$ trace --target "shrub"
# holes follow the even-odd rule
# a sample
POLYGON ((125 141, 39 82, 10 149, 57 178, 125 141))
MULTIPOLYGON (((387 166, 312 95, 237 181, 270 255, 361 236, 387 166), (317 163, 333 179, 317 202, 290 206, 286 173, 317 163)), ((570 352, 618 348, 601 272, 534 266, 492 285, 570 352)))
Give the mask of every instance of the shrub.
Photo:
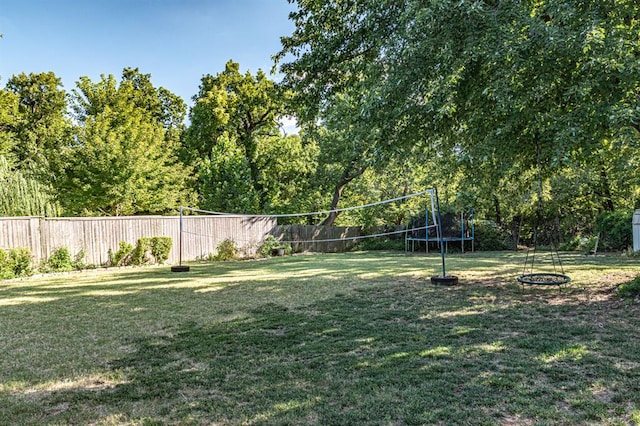
POLYGON ((232 260, 236 258, 238 253, 238 249, 233 239, 228 238, 219 243, 217 247, 217 254, 215 258, 222 261, 232 260))
POLYGON ((139 265, 146 264, 150 262, 150 257, 149 257, 151 246, 150 238, 138 238, 136 245, 132 252, 129 260, 126 265, 139 265))
POLYGON ((161 264, 167 260, 172 246, 172 239, 169 237, 143 237, 138 240, 134 249, 131 255, 131 258, 128 264, 135 265, 149 264, 153 262, 161 264))
POLYGON ((40 268, 45 272, 49 271, 56 272, 69 271, 75 268, 69 249, 66 247, 60 247, 55 249, 49 258, 43 263, 44 268, 40 268))
POLYGON ((263 257, 267 257, 272 255, 273 251, 279 247, 280 243, 273 235, 269 235, 262 243, 259 247, 257 251, 259 255, 263 257))
POLYGON ((632 298, 640 296, 640 275, 631 281, 627 283, 621 285, 618 289, 618 294, 622 297, 628 298, 632 298))
POLYGON ((134 248, 133 245, 123 241, 119 243, 119 249, 114 253, 110 248, 108 252, 109 262, 109 266, 121 266, 128 265, 131 257, 132 252, 134 248))
POLYGON ((581 239, 581 242, 578 248, 583 254, 587 255, 594 254, 596 250, 596 246, 600 246, 599 237, 597 236, 593 236, 581 239))
POLYGON ((9 250, 9 255, 7 260, 9 269, 13 272, 13 277, 24 277, 33 275, 33 256, 31 256, 31 250, 25 247, 17 247, 9 250))
POLYGON ((596 228, 600 235, 600 241, 599 245, 603 250, 616 251, 622 251, 628 248, 632 243, 632 222, 633 210, 617 210, 613 212, 605 212, 599 215, 596 220, 596 228))
POLYGON ((70 251, 67 247, 61 247, 56 249, 46 261, 42 262, 38 269, 42 272, 62 272, 66 271, 87 269, 91 267, 95 265, 89 265, 85 263, 85 259, 86 253, 84 249, 81 249, 72 259, 70 251))
POLYGON ((405 244, 404 239, 396 238, 379 237, 375 238, 368 238, 354 245, 350 250, 352 251, 367 250, 365 251, 380 250, 390 250, 403 251, 405 248, 405 244))
POLYGON ((22 247, 5 250, 0 248, 0 279, 8 279, 33 275, 34 270, 33 259, 30 249, 22 247))
POLYGON ((74 256, 73 267, 77 270, 87 269, 92 267, 92 265, 89 265, 85 263, 86 251, 82 249, 74 256))
POLYGON ((169 237, 144 237, 138 239, 135 246, 125 242, 120 242, 119 249, 115 252, 109 249, 109 266, 116 266, 141 265, 152 263, 164 263, 168 258, 172 245, 172 239, 169 237))
POLYGON ((257 251, 258 254, 263 257, 268 257, 274 255, 274 253, 281 249, 288 255, 292 253, 292 248, 290 244, 282 243, 276 239, 274 235, 269 235, 262 243, 259 247, 257 251))
POLYGON ((14 274, 13 269, 9 261, 9 254, 5 249, 0 249, 0 280, 9 279, 14 278, 14 274))
POLYGON ((509 241, 510 239, 509 234, 493 221, 485 220, 476 220, 474 227, 474 245, 476 250, 481 251, 494 251, 505 250, 509 248, 509 241))
POLYGON ((575 236, 570 239, 563 242, 559 243, 558 248, 558 250, 563 251, 573 251, 577 250, 580 245, 581 241, 582 238, 579 236, 575 236))
POLYGON ((172 247, 172 241, 171 237, 152 237, 151 240, 151 253, 154 258, 156 262, 161 264, 165 262, 168 258, 172 247))
POLYGON ((586 255, 592 254, 596 248, 596 244, 600 245, 598 236, 585 237, 579 236, 575 236, 569 240, 559 244, 558 249, 561 251, 579 251, 586 255))

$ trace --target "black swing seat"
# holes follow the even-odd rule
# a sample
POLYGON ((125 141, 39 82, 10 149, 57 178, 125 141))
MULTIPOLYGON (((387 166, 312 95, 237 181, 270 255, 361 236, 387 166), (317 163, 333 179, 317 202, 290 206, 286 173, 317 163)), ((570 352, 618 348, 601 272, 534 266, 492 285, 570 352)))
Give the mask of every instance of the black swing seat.
POLYGON ((523 274, 517 277, 517 281, 523 284, 534 285, 557 285, 559 286, 570 282, 571 278, 566 275, 557 273, 526 273, 528 274, 523 274))

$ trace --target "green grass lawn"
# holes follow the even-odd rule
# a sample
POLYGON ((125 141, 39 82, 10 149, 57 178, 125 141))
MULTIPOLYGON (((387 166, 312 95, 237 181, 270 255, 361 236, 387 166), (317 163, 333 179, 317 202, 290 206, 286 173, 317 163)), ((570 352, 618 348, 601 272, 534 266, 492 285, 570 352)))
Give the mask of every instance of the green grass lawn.
POLYGON ((368 252, 277 258, 267 260, 192 265, 191 273, 173 273, 164 267, 72 273, 0 283, 0 424, 355 424, 640 424, 640 305, 637 300, 622 300, 614 293, 615 286, 640 274, 640 259, 615 256, 586 257, 575 254, 564 256, 565 271, 574 280, 560 291, 549 287, 521 287, 514 279, 523 270, 523 253, 480 253, 448 256, 447 269, 460 277, 460 286, 433 287, 428 278, 439 273, 440 260, 437 255, 406 255, 402 253, 368 252))

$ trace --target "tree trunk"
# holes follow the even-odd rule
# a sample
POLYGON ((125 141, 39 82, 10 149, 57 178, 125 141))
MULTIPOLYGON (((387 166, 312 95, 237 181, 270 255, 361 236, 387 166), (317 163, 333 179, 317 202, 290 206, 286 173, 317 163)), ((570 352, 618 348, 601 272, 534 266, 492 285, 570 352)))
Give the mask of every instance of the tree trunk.
POLYGON ((250 134, 241 141, 245 152, 245 156, 250 170, 250 174, 253 186, 259 197, 260 211, 263 211, 266 203, 266 195, 264 186, 259 180, 260 172, 259 168, 256 162, 257 152, 257 143, 250 134))
POLYGON ((514 217, 511 223, 511 230, 513 246, 513 250, 517 250, 518 249, 520 233, 522 218, 521 216, 517 216, 515 217, 514 217))
POLYGON ((496 224, 500 226, 502 223, 501 208, 499 198, 494 193, 493 198, 494 205, 495 211, 495 218, 496 224))
POLYGON ((340 213, 335 211, 337 208, 345 186, 357 177, 363 174, 366 169, 365 165, 356 166, 357 159, 353 159, 345 169, 343 172, 341 177, 334 190, 333 196, 330 209, 331 211, 326 219, 321 222, 321 225, 326 226, 332 226, 340 213))
POLYGON ((332 226, 338 216, 339 212, 333 211, 336 210, 341 197, 343 191, 345 187, 348 182, 341 181, 335 188, 331 204, 330 210, 333 210, 329 214, 327 218, 321 222, 321 225, 326 226, 332 226))
POLYGON ((611 191, 611 187, 607 172, 604 167, 601 167, 600 176, 601 180, 600 181, 601 192, 599 195, 603 196, 602 205, 605 211, 614 212, 614 204, 612 195, 611 191))

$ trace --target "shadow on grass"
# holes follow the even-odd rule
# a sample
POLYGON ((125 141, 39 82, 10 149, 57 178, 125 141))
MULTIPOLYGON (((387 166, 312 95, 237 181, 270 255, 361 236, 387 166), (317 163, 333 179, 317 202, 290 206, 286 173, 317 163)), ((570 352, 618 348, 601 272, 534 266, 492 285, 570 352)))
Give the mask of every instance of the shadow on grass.
POLYGON ((597 302, 553 304, 557 294, 546 292, 542 298, 507 291, 500 303, 495 302, 495 292, 489 287, 462 286, 449 288, 434 288, 421 281, 409 280, 401 283, 387 283, 335 295, 308 305, 289 308, 278 303, 264 303, 237 320, 204 324, 188 322, 167 328, 161 336, 142 336, 127 342, 132 351, 109 364, 114 373, 123 373, 128 381, 108 389, 68 390, 52 393, 46 404, 53 407, 69 403, 68 409, 45 420, 56 422, 73 422, 87 406, 98 412, 120 412, 126 420, 164 423, 277 424, 482 424, 534 422, 568 424, 611 422, 629 423, 640 400, 640 336, 636 326, 638 310, 608 313, 606 326, 594 321, 593 312, 602 308, 597 302), (147 414, 134 414, 139 406, 151 407, 147 414))

